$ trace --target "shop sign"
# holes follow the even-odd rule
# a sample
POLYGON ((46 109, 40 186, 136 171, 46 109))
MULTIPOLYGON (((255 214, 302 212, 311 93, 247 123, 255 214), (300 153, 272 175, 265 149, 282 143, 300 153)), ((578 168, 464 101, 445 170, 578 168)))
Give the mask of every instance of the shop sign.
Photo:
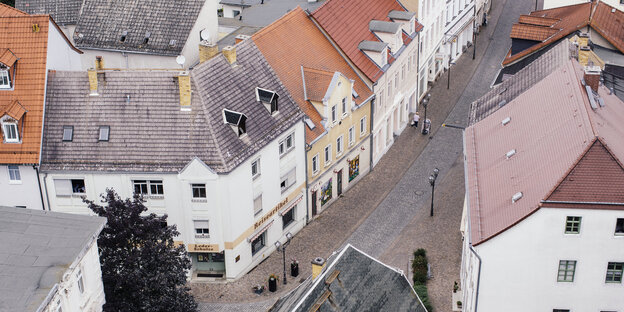
POLYGON ((191 252, 219 252, 219 248, 218 244, 188 244, 188 251, 191 252))

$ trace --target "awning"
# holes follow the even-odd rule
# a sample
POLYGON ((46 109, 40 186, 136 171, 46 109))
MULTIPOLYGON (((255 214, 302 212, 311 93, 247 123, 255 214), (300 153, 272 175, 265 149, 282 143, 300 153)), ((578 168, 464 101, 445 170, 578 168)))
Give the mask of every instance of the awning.
POLYGON ((301 202, 303 198, 303 194, 296 199, 286 208, 282 210, 279 214, 281 215, 279 216, 283 216, 287 213, 300 202, 301 202))
POLYGON ((247 239, 248 242, 251 242, 258 238, 261 235, 266 231, 267 231, 274 221, 275 220, 272 220, 264 226, 254 234, 247 239))
POLYGON ((8 67, 11 67, 18 59, 13 53, 12 51, 6 48, 4 49, 0 49, 0 62, 8 67))

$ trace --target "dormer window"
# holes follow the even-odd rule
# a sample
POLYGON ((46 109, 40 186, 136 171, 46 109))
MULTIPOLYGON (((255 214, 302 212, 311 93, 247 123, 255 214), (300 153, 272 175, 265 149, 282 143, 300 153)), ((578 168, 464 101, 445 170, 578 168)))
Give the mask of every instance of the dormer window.
POLYGON ((11 84, 9 72, 9 68, 2 64, 0 64, 0 89, 9 89, 11 88, 11 84))
POLYGON ((271 114, 277 113, 278 111, 278 103, 279 95, 275 92, 270 90, 264 89, 257 87, 256 90, 256 97, 257 101, 259 101, 263 103, 263 104, 271 114))
POLYGON ((9 49, 2 49, 0 52, 0 89, 12 89, 11 79, 12 75, 11 74, 11 70, 15 74, 16 63, 18 60, 17 56, 9 49))
POLYGON ((3 122, 2 127, 3 128, 4 140, 7 143, 19 143, 19 136, 17 124, 16 122, 3 122))
POLYGON ((246 134, 246 120, 247 118, 245 114, 225 109, 223 109, 223 113, 224 123, 230 125, 233 130, 239 137, 246 134))

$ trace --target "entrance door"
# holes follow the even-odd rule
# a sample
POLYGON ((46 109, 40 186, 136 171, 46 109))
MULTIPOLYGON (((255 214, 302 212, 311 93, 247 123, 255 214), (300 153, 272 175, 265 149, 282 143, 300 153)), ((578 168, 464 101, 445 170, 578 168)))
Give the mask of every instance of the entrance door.
POLYGON ((342 170, 339 170, 337 174, 337 196, 340 196, 342 193, 342 170))
POLYGON ((311 199, 312 205, 312 214, 314 217, 317 213, 317 191, 313 191, 312 194, 312 201, 311 199))

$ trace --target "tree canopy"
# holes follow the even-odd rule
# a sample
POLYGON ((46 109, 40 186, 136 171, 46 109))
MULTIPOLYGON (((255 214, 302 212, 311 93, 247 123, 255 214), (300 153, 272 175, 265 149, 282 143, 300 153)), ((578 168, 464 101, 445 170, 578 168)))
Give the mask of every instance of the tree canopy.
POLYGON ((122 200, 113 189, 107 189, 107 193, 100 195, 105 206, 101 206, 92 201, 84 199, 90 209, 98 215, 107 218, 107 224, 98 238, 98 243, 106 301, 103 311, 181 311, 197 311, 197 304, 186 286, 186 273, 192 266, 183 245, 175 246, 173 238, 179 234, 175 225, 166 225, 167 215, 144 214, 147 210, 142 197, 138 195, 122 200))

